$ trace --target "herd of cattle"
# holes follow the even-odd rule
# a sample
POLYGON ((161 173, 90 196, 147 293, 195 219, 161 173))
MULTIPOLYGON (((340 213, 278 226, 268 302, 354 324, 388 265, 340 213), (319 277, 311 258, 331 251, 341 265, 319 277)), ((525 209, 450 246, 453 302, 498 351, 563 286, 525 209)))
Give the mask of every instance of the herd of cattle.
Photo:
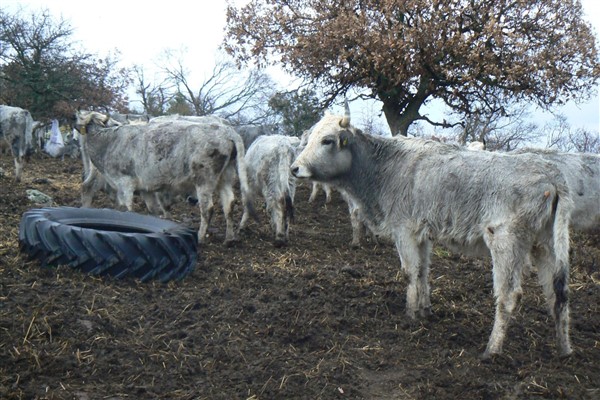
MULTIPOLYGON (((300 138, 261 133, 257 127, 234 127, 220 117, 160 117, 136 123, 120 122, 96 111, 77 111, 76 128, 81 134, 81 155, 83 163, 82 206, 90 206, 98 189, 112 193, 118 205, 131 210, 134 193, 141 196, 150 212, 168 216, 169 206, 179 198, 196 197, 202 216, 197 240, 204 241, 213 210, 213 194, 218 193, 226 222, 225 244, 236 241, 237 233, 231 213, 237 182, 244 210, 239 229, 256 215, 253 205, 258 194, 263 196, 275 236, 275 246, 285 245, 289 239, 289 226, 293 218, 296 179, 313 181, 313 200, 319 183, 323 185, 328 197, 332 188, 340 192, 348 204, 353 230, 353 245, 358 245, 364 228, 376 236, 391 238, 396 246, 403 270, 408 276, 407 311, 408 317, 427 316, 431 311, 429 276, 430 255, 434 242, 463 254, 492 257, 493 284, 496 301, 495 320, 484 356, 488 357, 501 352, 509 320, 522 291, 521 282, 523 271, 531 265, 535 266, 556 330, 558 351, 563 356, 572 352, 569 336, 569 231, 596 228, 600 223, 600 155, 528 149, 508 153, 481 151, 433 141, 406 137, 386 138, 368 135, 351 125, 349 111, 342 116, 327 114, 300 138)), ((15 160, 15 178, 20 179, 23 161, 31 143, 31 117, 27 111, 0 105, 0 133, 9 144, 15 160)))

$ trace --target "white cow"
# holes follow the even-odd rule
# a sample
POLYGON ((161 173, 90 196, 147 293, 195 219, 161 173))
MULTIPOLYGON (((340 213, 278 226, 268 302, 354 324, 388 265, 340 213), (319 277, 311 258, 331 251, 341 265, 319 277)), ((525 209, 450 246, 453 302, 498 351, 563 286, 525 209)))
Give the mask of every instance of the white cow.
POLYGON ((563 355, 570 355, 568 291, 569 273, 569 217, 573 206, 565 178, 555 165, 531 154, 513 155, 468 150, 442 143, 401 137, 385 138, 366 135, 351 125, 348 107, 344 116, 327 115, 314 127, 307 144, 291 167, 295 177, 333 184, 345 190, 360 207, 366 222, 379 234, 392 238, 396 244, 403 270, 408 274, 407 313, 409 317, 429 315, 431 307, 429 277, 430 254, 435 240, 453 250, 472 255, 491 255, 493 263, 493 278, 496 307, 495 319, 484 357, 500 353, 512 313, 522 292, 521 281, 523 267, 530 255, 538 267, 538 278, 548 302, 550 313, 554 318, 559 352, 563 355))
POLYGON ((14 159, 15 171, 15 181, 20 182, 23 168, 25 160, 33 153, 33 140, 32 136, 33 126, 33 120, 29 111, 16 107, 0 105, 0 141, 5 142, 8 147, 10 147, 14 159))
MULTIPOLYGON (((296 150, 300 140, 296 137, 277 135, 271 135, 257 137, 250 146, 246 154, 245 159, 248 171, 249 188, 249 197, 253 199, 260 192, 265 201, 267 211, 270 215, 271 225, 275 233, 274 246, 279 247, 286 245, 289 239, 289 226, 294 216, 294 200, 296 184, 296 179, 291 175, 290 167, 296 155, 296 150)), ((240 225, 240 229, 244 228, 250 214, 249 210, 245 208, 240 225)))
MULTIPOLYGON (((248 189, 243 142, 239 136, 230 126, 216 122, 204 124, 175 120, 137 125, 124 125, 111 128, 104 127, 108 117, 96 112, 80 112, 76 114, 78 127, 81 133, 82 151, 94 167, 116 191, 119 204, 131 210, 134 191, 138 191, 150 202, 154 193, 170 192, 176 194, 194 192, 199 200, 201 222, 198 234, 199 243, 204 240, 213 210, 213 192, 219 193, 226 221, 225 245, 230 245, 236 240, 231 212, 234 199, 233 187, 237 168, 243 204, 247 202, 248 189)), ((89 175, 83 183, 83 193, 87 191, 94 181, 89 175)))

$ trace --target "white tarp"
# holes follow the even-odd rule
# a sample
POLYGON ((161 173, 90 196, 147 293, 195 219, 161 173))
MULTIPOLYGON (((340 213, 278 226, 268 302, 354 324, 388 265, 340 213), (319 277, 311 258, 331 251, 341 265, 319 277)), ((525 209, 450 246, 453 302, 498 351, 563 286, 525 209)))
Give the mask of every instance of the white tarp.
POLYGON ((51 136, 49 141, 45 144, 44 151, 53 157, 56 157, 63 154, 64 143, 63 138, 58 126, 58 122, 56 119, 52 121, 51 132, 51 136))

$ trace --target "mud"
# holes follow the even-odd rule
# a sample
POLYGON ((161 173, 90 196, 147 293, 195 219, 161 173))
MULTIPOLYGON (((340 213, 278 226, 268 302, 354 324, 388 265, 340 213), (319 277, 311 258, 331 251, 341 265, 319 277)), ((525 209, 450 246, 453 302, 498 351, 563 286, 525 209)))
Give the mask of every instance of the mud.
MULTIPOLYGON (((359 250, 350 247, 351 231, 347 207, 337 193, 326 207, 323 194, 314 205, 307 202, 311 188, 305 184, 298 189, 296 200, 296 220, 291 229, 291 244, 277 249, 264 212, 261 223, 251 223, 236 247, 223 247, 225 225, 219 210, 212 221, 208 242, 199 249, 200 258, 195 271, 181 282, 149 283, 90 276, 65 267, 44 268, 18 252, 18 226, 22 213, 37 206, 27 201, 25 189, 37 189, 53 197, 55 205, 80 206, 81 161, 74 159, 57 160, 37 154, 25 167, 22 183, 14 183, 11 157, 0 154, 0 165, 7 174, 0 178, 0 398, 7 399, 515 399, 600 399, 600 232, 573 236, 571 283, 571 335, 575 354, 562 360, 556 354, 553 323, 547 314, 541 290, 533 276, 525 278, 523 297, 509 329, 504 354, 484 363, 480 358, 492 326, 494 310, 490 261, 460 257, 436 246, 431 271, 433 317, 413 322, 404 317, 406 285, 395 249, 390 243, 365 241, 359 250)), ((173 220, 199 228, 199 210, 182 202, 173 209, 173 220)), ((114 207, 103 195, 93 203, 97 207, 114 207)), ((138 199, 136 212, 146 213, 138 199)), ((242 216, 237 203, 236 221, 242 216)))

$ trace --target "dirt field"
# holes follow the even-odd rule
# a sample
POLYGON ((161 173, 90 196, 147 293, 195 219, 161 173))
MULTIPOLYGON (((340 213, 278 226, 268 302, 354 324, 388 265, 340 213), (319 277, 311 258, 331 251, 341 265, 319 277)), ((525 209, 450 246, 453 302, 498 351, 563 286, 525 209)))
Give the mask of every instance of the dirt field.
MULTIPOLYGON (((223 247, 224 224, 219 211, 211 227, 212 236, 199 251, 200 260, 194 272, 182 281, 165 284, 92 277, 65 267, 43 269, 19 253, 17 237, 21 213, 36 206, 28 202, 24 190, 33 187, 53 197, 56 205, 80 206, 80 160, 56 160, 38 155, 25 167, 23 183, 14 184, 11 157, 0 155, 0 165, 7 173, 0 182, 0 399, 507 399, 600 399, 600 234, 574 237, 571 282, 571 333, 575 354, 566 360, 556 357, 553 324, 546 312, 542 294, 533 277, 525 279, 524 296, 509 330, 504 354, 484 363, 479 359, 491 329, 494 312, 490 262, 463 258, 436 247, 431 273, 433 317, 415 323, 404 318, 406 283, 400 272, 398 257, 392 245, 367 242, 359 249, 350 248, 351 233, 347 208, 337 194, 329 206, 308 204, 309 186, 300 187, 296 196, 297 220, 291 231, 291 245, 282 249, 273 248, 269 226, 253 223, 236 248, 223 247)), ((176 208, 173 219, 197 228, 200 220, 197 209, 183 203, 176 208)), ((107 198, 100 198, 94 205, 112 207, 107 198)), ((146 213, 139 203, 135 211, 146 213)))

